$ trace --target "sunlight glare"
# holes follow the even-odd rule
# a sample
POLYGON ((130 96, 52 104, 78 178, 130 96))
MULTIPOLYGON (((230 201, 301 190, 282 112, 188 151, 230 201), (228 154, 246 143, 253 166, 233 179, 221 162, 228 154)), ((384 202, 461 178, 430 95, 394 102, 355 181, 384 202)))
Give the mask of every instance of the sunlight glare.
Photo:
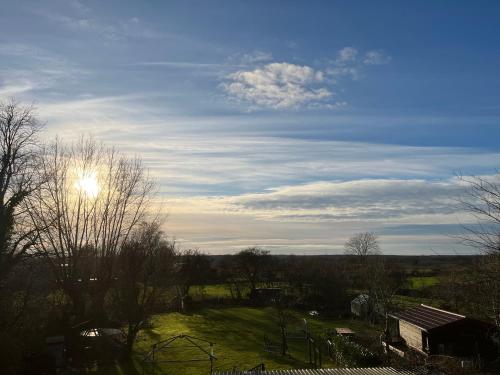
POLYGON ((77 179, 75 183, 75 187, 78 191, 91 198, 95 198, 99 192, 100 189, 98 184, 97 177, 95 172, 84 171, 79 173, 77 179))

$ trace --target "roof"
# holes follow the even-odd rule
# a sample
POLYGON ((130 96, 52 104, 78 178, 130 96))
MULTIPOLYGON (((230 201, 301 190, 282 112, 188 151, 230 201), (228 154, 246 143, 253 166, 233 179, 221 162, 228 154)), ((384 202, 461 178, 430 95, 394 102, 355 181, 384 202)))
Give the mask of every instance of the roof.
POLYGON ((369 299, 369 296, 366 294, 360 294, 351 301, 351 302, 358 303, 367 303, 369 299))
POLYGON ((421 305, 406 311, 391 314, 392 317, 412 324, 426 331, 430 330, 465 319, 465 316, 421 304, 421 305))
POLYGON ((324 369, 301 369, 279 370, 262 371, 253 373, 251 372, 236 372, 232 371, 222 372, 215 372, 215 375, 250 375, 254 374, 265 375, 414 375, 413 372, 401 370, 397 370, 391 367, 380 367, 378 368, 346 368, 324 369))
POLYGON ((335 331, 340 335, 352 335, 356 333, 349 328, 341 327, 337 328, 335 328, 335 331))

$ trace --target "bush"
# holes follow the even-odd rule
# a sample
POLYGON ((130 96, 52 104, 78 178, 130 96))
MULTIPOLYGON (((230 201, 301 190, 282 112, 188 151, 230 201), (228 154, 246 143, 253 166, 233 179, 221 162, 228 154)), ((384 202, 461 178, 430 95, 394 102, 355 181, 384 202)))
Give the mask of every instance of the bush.
POLYGON ((352 367, 357 366, 364 367, 377 366, 381 362, 378 356, 364 347, 340 335, 335 335, 329 340, 332 344, 333 355, 334 355, 337 363, 345 366, 352 367))

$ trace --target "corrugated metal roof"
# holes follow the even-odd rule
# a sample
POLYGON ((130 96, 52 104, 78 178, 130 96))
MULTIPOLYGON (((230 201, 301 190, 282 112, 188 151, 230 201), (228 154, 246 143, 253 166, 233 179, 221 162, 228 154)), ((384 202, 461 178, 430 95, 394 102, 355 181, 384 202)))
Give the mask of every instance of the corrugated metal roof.
POLYGON ((279 370, 275 370, 255 372, 240 372, 236 371, 218 372, 213 373, 216 375, 416 375, 412 372, 403 370, 399 370, 389 367, 380 367, 378 368, 346 368, 324 369, 301 369, 279 370))
POLYGON ((409 323, 421 328, 424 330, 429 330, 449 324, 466 318, 465 316, 442 310, 421 304, 420 306, 402 312, 391 314, 391 316, 409 323))

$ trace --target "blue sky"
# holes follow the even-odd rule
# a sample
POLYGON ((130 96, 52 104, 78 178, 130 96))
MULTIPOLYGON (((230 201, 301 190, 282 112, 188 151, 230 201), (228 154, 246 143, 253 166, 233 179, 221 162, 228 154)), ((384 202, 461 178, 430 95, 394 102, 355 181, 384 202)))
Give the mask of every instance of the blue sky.
POLYGON ((400 1, 104 1, 0 1, 7 12, 0 12, 0 98, 14 97, 37 105, 40 118, 47 123, 46 139, 58 135, 68 141, 87 133, 130 154, 141 154, 159 183, 161 199, 168 218, 164 229, 182 244, 215 253, 236 251, 246 246, 259 245, 278 253, 339 253, 345 240, 355 232, 369 230, 380 234, 381 247, 386 253, 429 254, 470 253, 452 238, 459 224, 470 222, 456 200, 464 190, 455 176, 459 173, 494 175, 500 157, 500 46, 500 4, 493 1, 425 1, 408 3, 400 1))

